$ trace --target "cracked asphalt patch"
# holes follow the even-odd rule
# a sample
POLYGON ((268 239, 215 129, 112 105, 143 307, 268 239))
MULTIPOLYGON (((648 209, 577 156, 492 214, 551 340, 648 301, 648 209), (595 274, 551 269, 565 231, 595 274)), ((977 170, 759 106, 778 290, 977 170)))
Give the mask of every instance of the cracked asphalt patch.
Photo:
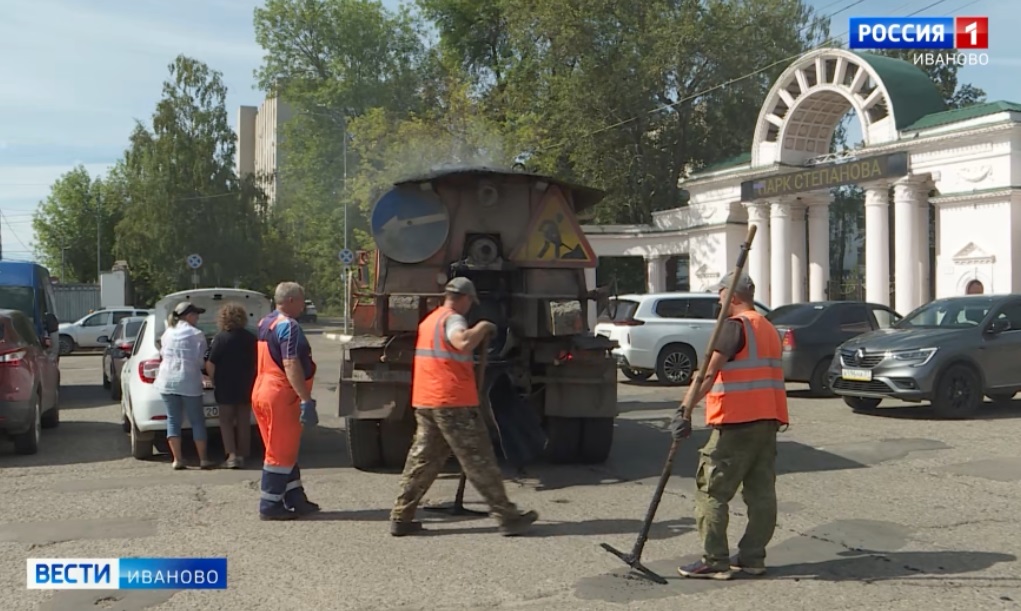
MULTIPOLYGON (((1021 400, 1008 408, 986 405, 993 417, 960 422, 855 415, 839 400, 791 398, 792 427, 780 437, 778 461, 779 522, 768 556, 769 575, 759 578, 741 576, 725 582, 683 580, 675 567, 699 557, 699 539, 693 513, 695 465, 707 432, 700 428, 682 445, 642 557, 645 564, 668 579, 666 587, 643 580, 598 545, 605 542, 627 552, 635 542, 671 440, 663 428, 684 389, 624 383, 617 386, 624 411, 616 426, 614 450, 606 464, 589 467, 534 465, 507 487, 513 502, 541 513, 530 537, 500 538, 491 519, 462 519, 421 512, 426 536, 393 538, 388 535, 388 513, 398 489, 400 474, 359 472, 349 466, 341 421, 335 414, 339 356, 335 343, 310 335, 320 365, 316 389, 322 426, 304 433, 301 474, 311 498, 325 509, 315 520, 268 524, 257 520, 259 470, 172 471, 165 455, 144 461, 133 460, 119 422, 119 405, 103 403, 96 355, 63 358, 65 386, 61 427, 44 432, 41 452, 35 456, 19 456, 0 442, 0 587, 5 593, 3 610, 193 610, 308 609, 425 610, 503 608, 528 610, 675 609, 682 605, 740 609, 871 609, 914 611, 920 608, 1016 609, 1021 598, 1021 537, 1012 519, 1021 500, 1021 464, 1015 445, 1021 434, 1021 400), (41 591, 25 589, 25 559, 31 557, 119 558, 133 556, 228 557, 227 591, 41 591)), ((457 487, 457 474, 443 473, 427 496, 425 504, 449 503, 457 487)), ((747 518, 739 494, 731 506, 731 546, 735 548, 747 518)), ((471 486, 465 501, 471 508, 484 509, 471 486)), ((214 435, 210 451, 220 452, 214 435)))

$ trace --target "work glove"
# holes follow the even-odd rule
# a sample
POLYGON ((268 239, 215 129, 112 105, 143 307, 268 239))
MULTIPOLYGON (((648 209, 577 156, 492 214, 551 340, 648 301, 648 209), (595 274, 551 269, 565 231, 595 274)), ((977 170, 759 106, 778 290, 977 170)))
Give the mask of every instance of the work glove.
POLYGON ((318 424, 319 420, 316 408, 317 402, 313 399, 301 402, 300 407, 300 423, 304 426, 315 426, 318 424))
POLYGON ((676 412, 669 428, 673 438, 677 440, 686 438, 690 436, 692 432, 692 424, 690 419, 684 418, 683 414, 683 410, 679 408, 676 412))

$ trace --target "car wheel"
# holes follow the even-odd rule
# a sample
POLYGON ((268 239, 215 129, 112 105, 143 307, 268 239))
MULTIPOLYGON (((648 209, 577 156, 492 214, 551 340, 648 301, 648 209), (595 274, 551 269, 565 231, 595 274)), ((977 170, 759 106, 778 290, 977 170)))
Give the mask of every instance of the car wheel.
POLYGON ((38 452, 41 439, 42 421, 42 411, 41 400, 39 396, 35 394, 34 407, 34 411, 31 428, 13 439, 16 454, 27 455, 32 455, 38 452))
POLYGON ((826 358, 819 362, 813 370, 809 384, 812 395, 818 397, 831 397, 835 395, 829 385, 828 378, 828 371, 832 363, 832 358, 826 358))
POLYGON ((845 396, 843 399, 846 405, 852 408, 855 412, 864 413, 874 412, 881 403, 881 399, 862 397, 857 397, 845 396))
POLYGON ((130 427, 130 438, 132 457, 140 460, 152 458, 154 451, 154 434, 150 432, 143 433, 132 423, 130 427))
POLYGON ((628 379, 633 381, 644 382, 651 378, 654 372, 652 371, 629 368, 621 368, 622 374, 628 379))
POLYGON ((940 418, 951 419, 962 419, 971 417, 978 409, 982 401, 981 380, 976 372, 971 367, 964 365, 953 365, 944 372, 939 378, 932 401, 932 405, 936 413, 940 418))
POLYGON ((102 385, 104 389, 111 389, 111 380, 104 367, 102 379, 102 385))
POLYGON ((656 375, 660 383, 670 385, 684 385, 690 383, 695 371, 697 358, 693 349, 686 345, 672 345, 664 348, 657 359, 656 375))
POLYGON ((59 355, 64 356, 68 355, 72 353, 75 347, 75 342, 70 336, 64 335, 59 336, 59 355))
POLYGON ((119 401, 122 397, 122 390, 121 381, 117 375, 111 379, 111 399, 115 401, 119 401))

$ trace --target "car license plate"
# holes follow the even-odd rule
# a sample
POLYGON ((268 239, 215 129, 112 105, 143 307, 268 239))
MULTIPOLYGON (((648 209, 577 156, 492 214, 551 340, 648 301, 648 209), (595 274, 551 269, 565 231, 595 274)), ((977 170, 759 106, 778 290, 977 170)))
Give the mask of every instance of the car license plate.
POLYGON ((872 381, 872 373, 870 370, 858 369, 843 369, 841 375, 842 379, 852 381, 859 381, 868 382, 872 381))
POLYGON ((217 418, 219 413, 218 406, 204 406, 205 413, 206 419, 213 418, 217 418))

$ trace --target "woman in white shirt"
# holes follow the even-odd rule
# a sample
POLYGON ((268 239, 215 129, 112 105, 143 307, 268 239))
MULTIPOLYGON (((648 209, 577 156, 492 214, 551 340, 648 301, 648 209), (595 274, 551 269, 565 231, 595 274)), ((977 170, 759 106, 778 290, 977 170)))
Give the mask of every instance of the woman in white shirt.
POLYGON ((182 302, 176 306, 168 318, 166 331, 162 335, 160 353, 162 359, 154 385, 162 397, 167 409, 167 438, 173 457, 173 467, 176 471, 185 469, 181 444, 181 433, 184 415, 191 424, 194 441, 202 469, 211 469, 215 464, 207 458, 207 435, 203 403, 203 380, 207 342, 204 333, 196 327, 199 315, 206 311, 188 302, 182 302))

